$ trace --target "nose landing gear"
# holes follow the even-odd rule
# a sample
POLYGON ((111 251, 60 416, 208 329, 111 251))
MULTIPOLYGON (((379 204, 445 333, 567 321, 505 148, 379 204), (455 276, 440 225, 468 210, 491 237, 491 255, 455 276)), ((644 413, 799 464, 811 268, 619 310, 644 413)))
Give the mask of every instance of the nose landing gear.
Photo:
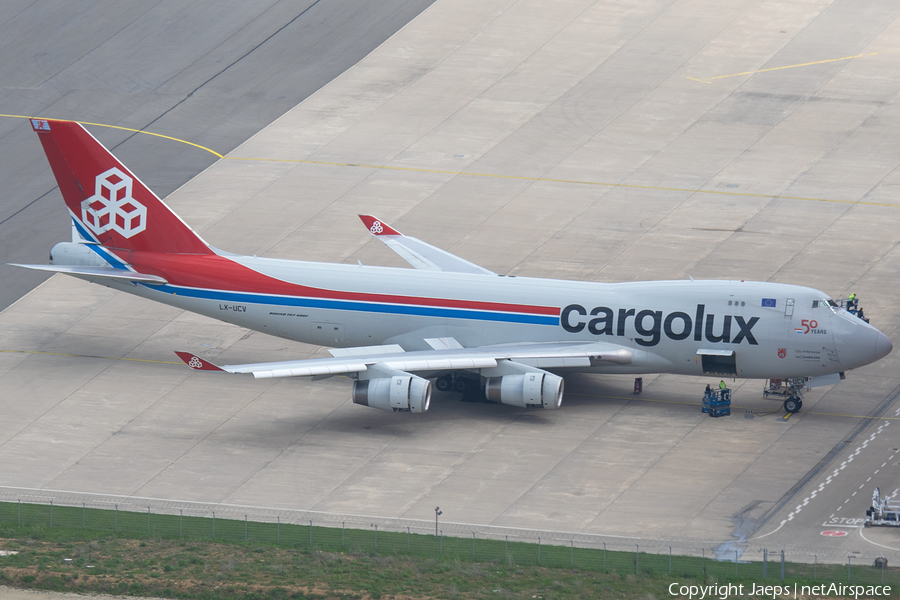
POLYGON ((787 387, 786 394, 786 398, 783 405, 785 411, 792 414, 800 411, 802 407, 802 395, 803 391, 806 387, 806 378, 796 378, 786 380, 787 387))
POLYGON ((802 407, 802 399, 796 396, 789 396, 784 402, 783 407, 786 413, 794 413, 799 412, 802 407))
POLYGON ((792 379, 773 379, 768 381, 763 393, 766 398, 772 395, 784 398, 783 405, 785 412, 793 414, 800 411, 802 407, 802 395, 807 383, 807 378, 794 378, 792 379))

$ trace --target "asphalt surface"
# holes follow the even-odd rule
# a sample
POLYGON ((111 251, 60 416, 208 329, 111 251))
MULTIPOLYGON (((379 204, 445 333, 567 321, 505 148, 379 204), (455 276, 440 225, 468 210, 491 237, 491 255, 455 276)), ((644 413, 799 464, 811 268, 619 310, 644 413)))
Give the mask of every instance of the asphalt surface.
MULTIPOLYGON (((144 130, 177 138, 225 154, 360 60, 434 1, 430 0, 301 0, 281 1, 199 0, 178 3, 140 0, 101 0, 89 2, 16 0, 0 3, 0 114, 70 119, 144 130)), ((47 278, 46 274, 5 266, 8 262, 44 263, 53 243, 70 239, 69 222, 58 193, 46 177, 49 168, 27 120, 0 116, 0 310, 47 278)), ((146 135, 94 126, 91 131, 144 179, 158 195, 165 197, 219 158, 203 149, 176 143, 161 145, 146 135)))
MULTIPOLYGON (((79 594, 16 589, 5 586, 0 586, 0 596, 6 600, 62 600, 76 598, 83 598, 88 597, 94 600, 122 600, 126 596, 117 595, 95 594, 91 594, 87 596, 79 594)), ((145 600, 163 600, 150 597, 145 597, 145 600)))

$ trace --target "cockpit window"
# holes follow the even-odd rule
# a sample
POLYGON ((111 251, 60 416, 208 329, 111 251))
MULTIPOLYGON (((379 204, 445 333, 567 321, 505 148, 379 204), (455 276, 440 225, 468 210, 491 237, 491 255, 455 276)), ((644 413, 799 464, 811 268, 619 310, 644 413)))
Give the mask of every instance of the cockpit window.
POLYGON ((828 299, 827 302, 829 306, 833 307, 837 307, 839 306, 834 300, 830 299, 828 299))
POLYGON ((820 301, 818 300, 813 300, 812 303, 812 308, 818 308, 819 306, 820 301))

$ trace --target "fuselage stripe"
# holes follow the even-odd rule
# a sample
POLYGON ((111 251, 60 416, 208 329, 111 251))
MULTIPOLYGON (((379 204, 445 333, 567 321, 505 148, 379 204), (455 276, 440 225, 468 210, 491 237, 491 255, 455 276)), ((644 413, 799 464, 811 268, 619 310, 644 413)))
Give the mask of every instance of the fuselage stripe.
POLYGON ((235 302, 254 305, 289 306, 387 314, 396 314, 418 316, 453 318, 475 320, 559 326, 559 317, 517 313, 499 312, 413 305, 390 304, 275 295, 252 294, 219 290, 191 288, 168 285, 156 286, 141 284, 151 290, 187 297, 234 303, 235 302))

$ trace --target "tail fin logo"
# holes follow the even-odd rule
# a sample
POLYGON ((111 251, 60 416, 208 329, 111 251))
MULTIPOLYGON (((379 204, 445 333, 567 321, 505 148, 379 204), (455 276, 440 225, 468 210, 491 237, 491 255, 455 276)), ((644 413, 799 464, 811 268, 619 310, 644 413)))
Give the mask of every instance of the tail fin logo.
POLYGON ((114 167, 96 176, 95 184, 95 194, 81 202, 82 222, 94 233, 99 235, 111 230, 115 231, 125 238, 130 238, 146 229, 147 211, 146 207, 132 197, 132 178, 114 167))

